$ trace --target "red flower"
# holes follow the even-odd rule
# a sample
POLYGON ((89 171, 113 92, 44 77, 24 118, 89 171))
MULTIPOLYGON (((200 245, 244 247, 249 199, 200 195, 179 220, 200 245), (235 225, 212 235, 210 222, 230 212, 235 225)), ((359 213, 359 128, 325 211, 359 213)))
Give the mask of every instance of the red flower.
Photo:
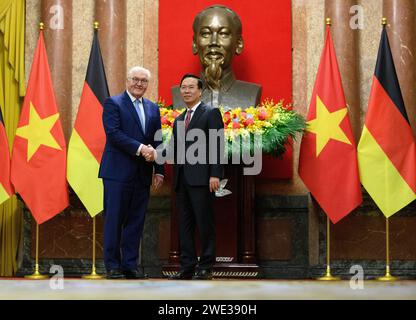
POLYGON ((254 123, 254 122, 253 118, 249 118, 245 120, 244 123, 244 124, 246 127, 254 123))
POLYGON ((175 119, 179 114, 180 113, 175 110, 173 110, 172 115, 173 118, 175 119))
POLYGON ((236 122, 233 122, 233 129, 239 129, 241 127, 240 123, 236 122))
POLYGON ((262 107, 259 111, 258 115, 258 119, 262 121, 266 119, 267 115, 267 113, 262 107))
POLYGON ((165 116, 164 115, 161 119, 161 124, 163 125, 167 125, 171 126, 171 121, 169 121, 169 119, 165 116))
POLYGON ((224 113, 223 118, 224 124, 228 125, 229 124, 231 120, 230 113, 229 111, 228 111, 224 113))

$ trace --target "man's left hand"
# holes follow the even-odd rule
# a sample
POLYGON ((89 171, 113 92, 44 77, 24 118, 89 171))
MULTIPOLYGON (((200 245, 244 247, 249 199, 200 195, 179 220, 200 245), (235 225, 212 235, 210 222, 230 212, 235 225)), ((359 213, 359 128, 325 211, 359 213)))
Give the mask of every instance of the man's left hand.
POLYGON ((151 162, 152 162, 156 159, 157 155, 155 150, 150 144, 147 146, 143 146, 141 150, 141 153, 143 157, 144 157, 146 161, 151 162))
POLYGON ((220 185, 220 179, 216 177, 210 177, 209 184, 210 188, 210 192, 214 192, 218 190, 220 185))
POLYGON ((162 183, 163 185, 164 177, 160 175, 156 175, 156 173, 153 178, 153 187, 156 191, 157 190, 161 187, 162 183))

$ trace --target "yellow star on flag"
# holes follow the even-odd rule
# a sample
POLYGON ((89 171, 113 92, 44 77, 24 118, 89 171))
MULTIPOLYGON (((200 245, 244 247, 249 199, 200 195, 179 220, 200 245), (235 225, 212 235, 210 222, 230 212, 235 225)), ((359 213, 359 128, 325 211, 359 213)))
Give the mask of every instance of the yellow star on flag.
POLYGON ((16 135, 28 140, 27 161, 29 162, 33 155, 34 155, 41 145, 47 146, 55 149, 62 150, 60 146, 50 131, 52 129, 59 117, 58 113, 42 119, 40 117, 32 103, 30 101, 29 120, 28 125, 17 128, 16 135))
POLYGON ((329 141, 331 139, 339 141, 347 144, 351 144, 349 139, 341 128, 340 124, 347 114, 347 107, 343 108, 331 113, 325 105, 317 94, 316 99, 316 118, 312 120, 307 122, 307 126, 306 130, 316 134, 316 156, 318 157, 321 152, 329 141))

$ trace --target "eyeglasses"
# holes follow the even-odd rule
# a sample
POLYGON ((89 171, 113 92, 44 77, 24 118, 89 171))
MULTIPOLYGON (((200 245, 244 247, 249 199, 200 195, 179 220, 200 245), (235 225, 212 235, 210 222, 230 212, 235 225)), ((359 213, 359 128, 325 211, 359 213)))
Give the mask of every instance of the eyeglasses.
POLYGON ((142 84, 147 85, 149 81, 146 79, 141 79, 134 77, 133 78, 129 78, 129 80, 130 80, 135 84, 141 83, 142 84))

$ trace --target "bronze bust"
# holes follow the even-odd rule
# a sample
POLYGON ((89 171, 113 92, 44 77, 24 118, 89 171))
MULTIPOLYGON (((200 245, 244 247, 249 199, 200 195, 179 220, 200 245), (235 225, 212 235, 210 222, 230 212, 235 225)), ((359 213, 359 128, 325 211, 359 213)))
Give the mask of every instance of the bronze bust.
MULTIPOLYGON (((202 68, 201 77, 204 83, 204 88, 201 99, 205 103, 214 107, 222 106, 226 108, 233 108, 240 107, 245 108, 259 104, 261 93, 261 86, 256 84, 238 80, 236 79, 232 69, 232 60, 234 56, 241 54, 244 46, 242 35, 242 26, 240 18, 234 11, 227 7, 220 5, 215 5, 207 8, 200 12, 195 18, 193 24, 193 42, 192 46, 194 55, 198 54, 200 62, 202 68)), ((174 107, 182 107, 185 105, 179 92, 179 87, 175 85, 172 89, 174 107)))

